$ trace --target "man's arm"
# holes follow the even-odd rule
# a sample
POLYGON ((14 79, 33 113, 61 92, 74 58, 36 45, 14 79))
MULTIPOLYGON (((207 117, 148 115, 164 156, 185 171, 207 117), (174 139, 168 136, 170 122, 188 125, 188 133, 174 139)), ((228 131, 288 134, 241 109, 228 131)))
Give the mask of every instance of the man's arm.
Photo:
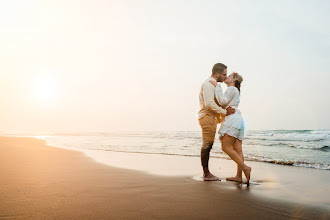
POLYGON ((227 113, 228 112, 224 109, 220 107, 216 104, 214 99, 215 97, 215 87, 209 82, 205 82, 203 86, 203 94, 205 105, 211 110, 217 113, 226 115, 227 113))

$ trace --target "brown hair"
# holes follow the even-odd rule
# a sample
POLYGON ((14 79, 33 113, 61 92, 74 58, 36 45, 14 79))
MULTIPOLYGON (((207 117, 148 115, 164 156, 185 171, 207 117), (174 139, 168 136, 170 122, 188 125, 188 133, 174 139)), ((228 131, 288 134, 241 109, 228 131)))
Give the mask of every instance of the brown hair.
POLYGON ((223 73, 224 70, 227 69, 227 66, 221 63, 217 63, 213 66, 212 71, 212 76, 216 74, 217 73, 223 73))
POLYGON ((240 92, 241 83, 243 82, 243 79, 241 75, 236 72, 233 72, 233 77, 235 80, 235 86, 239 91, 240 92))

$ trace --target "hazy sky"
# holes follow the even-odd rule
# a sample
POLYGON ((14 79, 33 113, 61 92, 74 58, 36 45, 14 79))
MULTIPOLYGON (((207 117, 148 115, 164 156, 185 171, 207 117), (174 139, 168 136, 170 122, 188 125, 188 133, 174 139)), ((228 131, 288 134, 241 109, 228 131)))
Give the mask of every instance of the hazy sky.
POLYGON ((196 117, 199 109, 198 95, 201 83, 211 74, 212 66, 219 61, 228 65, 228 72, 237 71, 243 76, 240 108, 248 129, 330 129, 329 102, 330 86, 330 1, 178 1, 141 1, 95 1, 67 0, 59 1, 31 0, 27 1, 1 0, 0 5, 0 132, 91 132, 157 130, 200 130, 196 117))

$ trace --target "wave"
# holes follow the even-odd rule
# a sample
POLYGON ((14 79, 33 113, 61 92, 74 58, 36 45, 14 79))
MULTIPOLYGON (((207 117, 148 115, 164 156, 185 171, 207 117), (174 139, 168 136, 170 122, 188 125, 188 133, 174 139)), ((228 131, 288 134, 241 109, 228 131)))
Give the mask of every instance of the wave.
MULTIPOLYGON (((267 163, 282 165, 290 166, 294 166, 301 167, 318 169, 325 170, 330 170, 330 164, 318 163, 312 163, 304 161, 286 160, 276 159, 272 159, 264 157, 257 156, 246 154, 248 155, 244 155, 246 161, 262 162, 267 163)), ((111 149, 105 151, 119 152, 126 153, 148 154, 154 154, 172 156, 181 156, 194 157, 198 157, 201 155, 195 154, 188 154, 187 152, 183 153, 169 153, 151 152, 131 151, 109 150, 111 149)), ((221 151, 214 151, 221 154, 209 156, 215 158, 219 158, 224 159, 231 160, 228 155, 221 151)))
POLYGON ((248 161, 264 162, 269 163, 281 165, 295 166, 300 167, 312 168, 324 170, 330 170, 330 164, 318 163, 314 163, 303 161, 287 160, 275 159, 271 159, 263 157, 250 155, 246 155, 245 158, 248 161))
MULTIPOLYGON (((311 168, 325 170, 330 170, 330 164, 318 163, 313 163, 302 161, 292 161, 288 160, 272 159, 257 156, 245 155, 245 160, 247 161, 262 162, 281 165, 293 166, 311 168)), ((199 155, 195 154, 185 154, 167 153, 147 152, 127 151, 107 150, 109 151, 118 152, 129 153, 150 154, 156 154, 172 156, 182 156, 195 157, 199 157, 199 155)), ((223 152, 218 152, 221 154, 219 155, 213 155, 209 157, 231 160, 228 156, 228 155, 223 152)))
POLYGON ((248 136, 243 139, 253 140, 270 141, 298 141, 311 142, 327 140, 329 139, 329 135, 306 136, 294 135, 289 135, 283 136, 276 135, 267 137, 255 136, 248 136))
MULTIPOLYGON (((141 132, 138 134, 134 133, 129 137, 125 134, 114 135, 114 138, 108 134, 105 136, 88 136, 84 137, 66 136, 55 136, 44 138, 48 145, 63 148, 69 148, 77 150, 97 150, 147 154, 156 154, 171 155, 199 157, 200 152, 201 138, 197 140, 198 132, 190 133, 157 133, 145 134, 141 132)), ((244 152, 247 160, 259 162, 263 162, 283 165, 296 166, 327 170, 330 170, 330 162, 328 155, 330 149, 328 141, 324 141, 315 143, 309 142, 310 143, 287 141, 261 141, 249 139, 242 144, 247 146, 244 152), (251 145, 261 145, 257 148, 252 146, 248 147, 249 143, 251 145), (304 152, 305 150, 311 149, 315 151, 304 152), (320 160, 324 163, 319 163, 320 160), (295 150, 297 149, 304 149, 302 150, 295 150)), ((213 153, 212 157, 230 159, 228 156, 221 151, 220 143, 216 142, 212 151, 213 153)), ((263 136, 267 138, 272 136, 263 136)))
POLYGON ((276 142, 259 142, 247 141, 243 144, 245 145, 249 145, 266 146, 283 146, 290 147, 298 149, 318 150, 330 150, 330 146, 329 145, 325 145, 319 144, 320 145, 315 145, 309 144, 311 145, 306 145, 295 143, 276 142))
POLYGON ((289 146, 295 148, 300 149, 304 149, 319 150, 326 150, 330 149, 330 146, 324 145, 316 145, 312 146, 302 145, 289 144, 289 146))
POLYGON ((309 163, 301 162, 303 163, 298 162, 294 164, 294 166, 301 167, 312 168, 324 170, 330 170, 330 165, 319 163, 320 164, 316 163, 309 163))
POLYGON ((329 140, 330 134, 330 130, 312 130, 314 131, 308 130, 297 131, 293 130, 295 131, 269 131, 251 132, 247 132, 245 139, 250 140, 274 141, 296 141, 313 142, 318 141, 329 140))
POLYGON ((267 146, 288 146, 288 143, 276 142, 268 142, 252 141, 245 141, 244 140, 243 145, 252 145, 267 146))

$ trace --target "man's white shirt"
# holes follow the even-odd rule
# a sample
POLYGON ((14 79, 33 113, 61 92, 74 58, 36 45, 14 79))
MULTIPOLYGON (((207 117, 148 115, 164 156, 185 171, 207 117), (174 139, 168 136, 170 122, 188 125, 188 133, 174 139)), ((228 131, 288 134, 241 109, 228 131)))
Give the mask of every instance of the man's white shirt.
MULTIPOLYGON (((204 115, 208 114, 212 116, 216 116, 216 113, 223 114, 227 114, 226 110, 218 106, 215 101, 215 86, 210 83, 210 81, 212 81, 216 82, 216 80, 212 77, 207 78, 202 84, 199 96, 200 108, 199 114, 198 115, 198 119, 201 119, 204 115)), ((221 86, 217 86, 217 94, 223 95, 223 92, 221 86)))

